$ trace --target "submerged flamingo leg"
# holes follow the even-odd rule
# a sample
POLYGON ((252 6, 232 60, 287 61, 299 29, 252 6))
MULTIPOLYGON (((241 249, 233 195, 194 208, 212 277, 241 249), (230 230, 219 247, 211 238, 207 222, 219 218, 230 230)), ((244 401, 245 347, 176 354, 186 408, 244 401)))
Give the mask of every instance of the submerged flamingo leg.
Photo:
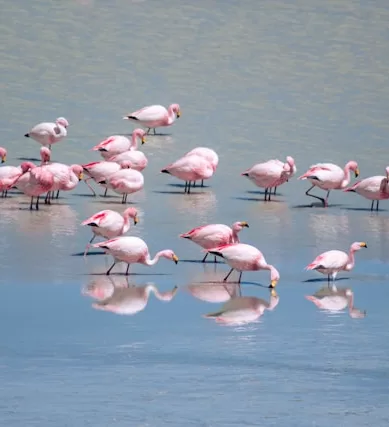
POLYGON ((91 178, 88 178, 84 180, 84 181, 88 187, 89 187, 92 192, 94 196, 96 196, 96 192, 94 190, 90 185, 88 182, 91 178))
POLYGON ((201 262, 203 262, 204 263, 209 253, 207 252, 201 262))
POLYGON ((373 211, 374 207, 374 200, 372 200, 371 206, 370 210, 373 211))
POLYGON ((312 185, 306 192, 305 194, 308 196, 315 198, 321 201, 324 207, 326 203, 325 199, 321 198, 322 197, 316 196, 311 194, 310 191, 311 190, 316 186, 314 185, 312 185))
POLYGON ((204 187, 204 180, 202 180, 201 183, 201 187, 204 187))
POLYGON ((242 271, 241 271, 239 275, 238 283, 241 283, 242 271))
POLYGON ((193 182, 192 186, 195 187, 196 187, 196 181, 193 181, 193 182))
POLYGON ((223 281, 227 281, 228 278, 234 270, 234 268, 231 268, 231 269, 224 279, 223 280, 223 281))
POLYGON ((126 276, 130 274, 129 273, 130 264, 127 264, 126 273, 125 272, 126 276))
POLYGON ((116 262, 115 260, 111 267, 107 270, 106 275, 109 275, 111 271, 116 264, 116 262))
POLYGON ((190 193, 191 182, 189 180, 188 185, 187 194, 191 194, 190 193))
POLYGON ((377 200, 376 205, 376 211, 380 210, 378 208, 379 204, 379 200, 377 200))

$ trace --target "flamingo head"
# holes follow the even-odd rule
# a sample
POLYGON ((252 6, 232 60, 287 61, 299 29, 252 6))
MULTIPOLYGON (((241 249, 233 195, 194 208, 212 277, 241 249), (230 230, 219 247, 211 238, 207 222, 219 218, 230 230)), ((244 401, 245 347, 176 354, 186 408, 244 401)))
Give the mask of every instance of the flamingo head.
POLYGON ((131 169, 132 165, 132 163, 130 161, 126 160, 124 162, 123 160, 120 164, 121 168, 124 169, 131 169))
POLYGON ((181 112, 179 104, 171 104, 169 108, 170 110, 174 112, 177 118, 179 118, 181 116, 181 112))
POLYGON ((353 291, 349 288, 348 287, 345 291, 345 296, 348 297, 352 297, 353 295, 353 291))
POLYGON ((50 161, 51 156, 51 152, 49 148, 44 146, 40 148, 40 154, 42 162, 42 163, 46 163, 50 161))
POLYGON ((168 249, 170 250, 164 250, 159 253, 160 257, 163 257, 167 259, 172 260, 177 264, 179 260, 179 259, 172 250, 168 249))
POLYGON ((275 288, 280 278, 280 275, 278 271, 274 266, 270 265, 269 268, 271 273, 271 277, 270 278, 271 282, 269 286, 269 288, 275 288))
POLYGON ((0 151, 1 163, 4 163, 6 161, 7 151, 5 148, 1 147, 0 146, 0 151))
POLYGON ((80 182, 83 178, 83 167, 81 165, 75 164, 71 166, 71 168, 74 174, 78 177, 78 178, 80 182))
POLYGON ((56 123, 57 125, 61 125, 62 127, 67 128, 69 125, 69 123, 66 118, 62 117, 60 117, 56 119, 56 123))
POLYGON ((131 207, 129 208, 128 208, 124 211, 123 216, 127 218, 131 218, 134 220, 134 224, 135 226, 138 222, 138 213, 136 209, 132 207, 131 207))
POLYGON ((242 222, 238 221, 239 222, 235 222, 232 226, 233 231, 238 232, 239 232, 244 228, 246 227, 249 228, 249 224, 247 222, 243 221, 242 222))
POLYGON ((30 170, 36 166, 31 162, 27 161, 24 161, 26 162, 21 163, 20 167, 23 173, 25 173, 29 171, 30 170))
POLYGON ((351 251, 356 252, 354 251, 358 251, 362 248, 367 248, 367 244, 364 242, 354 242, 351 246, 351 251))
POLYGON ((146 137, 145 139, 146 134, 145 130, 138 128, 133 131, 132 135, 140 139, 141 139, 141 143, 144 144, 146 141, 146 137))
POLYGON ((355 175, 355 177, 358 177, 359 175, 359 170, 358 165, 356 161, 349 161, 346 165, 346 169, 348 169, 353 171, 355 175))

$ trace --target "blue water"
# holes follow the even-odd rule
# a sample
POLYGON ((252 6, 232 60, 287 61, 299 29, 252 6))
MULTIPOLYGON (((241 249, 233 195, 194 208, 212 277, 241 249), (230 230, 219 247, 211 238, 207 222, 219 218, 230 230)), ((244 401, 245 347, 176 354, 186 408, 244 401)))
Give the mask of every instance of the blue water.
MULTIPOLYGON (((38 157, 39 145, 22 137, 33 124, 63 116, 70 122, 68 139, 53 148, 53 160, 70 163, 99 160, 89 149, 110 134, 129 134, 134 127, 120 117, 145 105, 180 103, 183 116, 162 136, 151 136, 142 148, 149 160, 143 192, 129 198, 139 210, 140 222, 129 232, 146 240, 152 253, 170 247, 181 258, 178 266, 164 259, 152 268, 136 265, 129 283, 141 287, 151 282, 162 291, 180 287, 172 302, 158 301, 152 294, 145 309, 130 317, 95 310, 84 290, 93 283, 104 286, 111 259, 103 255, 80 256, 91 233, 79 224, 100 209, 123 209, 118 197, 90 198, 84 182, 50 206, 30 213, 26 196, 15 194, 1 201, 0 228, 1 291, 0 332, 0 423, 5 426, 210 426, 297 426, 385 426, 389 424, 388 299, 388 204, 382 201, 379 213, 369 211, 370 203, 357 195, 332 192, 328 209, 299 207, 311 203, 304 194, 308 184, 294 179, 281 188, 274 202, 262 203, 263 195, 239 173, 258 162, 291 154, 296 160, 299 175, 315 162, 328 161, 343 165, 351 158, 359 163, 362 177, 384 173, 387 164, 389 39, 387 28, 389 6, 383 1, 364 2, 274 1, 164 3, 154 0, 123 2, 83 1, 51 2, 47 0, 1 2, 1 29, 3 43, 0 129, 1 145, 8 148, 7 164, 19 164, 21 157, 38 157), (281 300, 275 310, 265 312, 258 322, 230 328, 201 317, 223 305, 201 301, 190 294, 188 285, 225 275, 228 266, 190 262, 204 256, 196 246, 177 235, 203 223, 230 223, 246 220, 251 226, 240 233, 241 241, 257 246, 282 274, 276 290, 281 300), (368 313, 364 319, 352 319, 345 310, 338 313, 322 312, 304 298, 327 285, 320 275, 303 269, 317 254, 333 248, 345 250, 355 241, 366 241, 369 249, 358 252, 354 271, 339 275, 338 286, 353 289, 356 307, 368 313), (160 169, 198 145, 213 147, 220 154, 220 166, 208 186, 186 197, 174 179, 159 173, 160 169)), ((244 273, 241 294, 268 299, 268 273, 244 273)))

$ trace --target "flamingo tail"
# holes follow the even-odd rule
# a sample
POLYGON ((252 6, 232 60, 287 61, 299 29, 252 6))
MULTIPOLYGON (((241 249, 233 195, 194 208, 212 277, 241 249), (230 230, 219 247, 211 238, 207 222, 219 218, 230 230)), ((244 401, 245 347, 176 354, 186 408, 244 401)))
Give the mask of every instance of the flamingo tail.
POLYGON ((30 137, 29 133, 26 133, 24 136, 28 138, 29 137, 30 137))
POLYGON ((161 170, 162 173, 165 173, 170 174, 170 172, 166 169, 161 170))

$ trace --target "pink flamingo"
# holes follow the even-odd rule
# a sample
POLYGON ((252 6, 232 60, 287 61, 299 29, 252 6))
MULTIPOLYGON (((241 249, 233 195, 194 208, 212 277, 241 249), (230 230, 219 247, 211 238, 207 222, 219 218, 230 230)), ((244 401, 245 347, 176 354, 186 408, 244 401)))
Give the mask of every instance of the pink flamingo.
POLYGON ((278 282, 280 277, 279 273, 275 267, 267 263, 264 256, 256 247, 247 244, 237 243, 213 248, 208 250, 209 253, 222 257, 231 268, 229 272, 223 280, 226 281, 232 272, 236 270, 240 272, 238 283, 240 283, 243 270, 244 271, 248 271, 269 270, 271 283, 269 287, 275 287, 278 282))
POLYGON ((16 166, 6 166, 0 167, 0 191, 2 191, 2 197, 7 197, 8 190, 12 188, 21 175, 25 173, 31 169, 31 167, 35 167, 34 163, 28 162, 23 162, 20 166, 14 167, 16 166))
MULTIPOLYGON (((112 190, 118 194, 122 194, 122 204, 126 203, 128 194, 131 194, 139 191, 143 188, 144 184, 144 178, 141 172, 131 169, 122 169, 110 175, 104 180, 98 183, 105 185, 112 190)), ((127 162, 123 162, 122 165, 124 168, 127 162)))
POLYGON ((125 136, 121 135, 114 135, 109 137, 92 148, 93 151, 99 151, 102 157, 106 160, 118 154, 131 150, 136 150, 138 146, 138 139, 141 140, 142 144, 145 142, 145 131, 141 129, 135 129, 132 134, 131 140, 125 136))
POLYGON ((143 264, 148 266, 152 266, 158 262, 159 258, 163 257, 174 261, 177 265, 178 261, 178 258, 172 250, 163 250, 158 252, 152 260, 151 258, 147 244, 140 238, 131 236, 122 236, 100 243, 94 244, 93 247, 104 249, 107 254, 111 254, 115 261, 105 274, 109 275, 116 263, 122 262, 127 263, 126 275, 128 275, 130 264, 137 263, 143 264))
MULTIPOLYGON (((84 171, 88 177, 88 178, 84 180, 87 185, 92 191, 94 196, 96 196, 95 192, 88 182, 91 178, 97 183, 98 183, 107 179, 111 175, 116 172, 120 170, 123 166, 115 162, 105 161, 98 162, 93 162, 86 164, 82 165, 84 171)), ((106 196, 107 192, 107 187, 105 190, 104 197, 106 196)))
POLYGON ((104 210, 98 212, 81 223, 81 225, 86 225, 90 226, 93 233, 92 237, 85 249, 84 255, 85 257, 96 236, 101 236, 107 239, 118 237, 126 233, 130 228, 130 218, 134 220, 134 225, 136 225, 138 221, 138 211, 134 208, 128 208, 121 214, 115 211, 109 210, 104 210))
POLYGON ((214 170, 210 162, 200 156, 194 154, 189 156, 185 156, 161 170, 162 173, 170 174, 181 180, 185 180, 185 186, 184 193, 190 193, 191 181, 194 181, 208 179, 214 174, 214 170))
POLYGON ((108 311, 122 315, 133 315, 145 309, 147 305, 150 293, 153 293, 157 299, 167 302, 171 301, 177 293, 178 288, 176 285, 172 290, 165 292, 160 292, 156 286, 152 284, 149 284, 145 286, 133 286, 125 288, 120 287, 120 288, 115 287, 112 295, 102 301, 98 301, 92 304, 92 307, 99 310, 108 311))
POLYGON ((6 161, 7 151, 4 147, 0 147, 0 151, 1 163, 4 163, 6 161))
POLYGON ((372 201, 371 208, 370 210, 373 211, 374 207, 374 202, 377 201, 376 205, 376 209, 378 212, 379 202, 380 200, 384 200, 389 198, 388 186, 389 178, 389 165, 386 169, 386 176, 373 176, 359 181, 352 186, 345 189, 342 191, 349 192, 355 192, 365 198, 372 201))
POLYGON ((336 289, 334 283, 338 272, 343 271, 350 271, 354 268, 355 262, 354 253, 362 248, 367 248, 367 244, 364 242, 354 242, 350 247, 348 255, 346 252, 338 250, 331 250, 323 253, 316 257, 313 262, 309 264, 306 268, 306 270, 315 270, 319 272, 328 276, 328 286, 330 286, 330 278, 334 289, 336 289))
MULTIPOLYGON (((209 148, 205 147, 197 147, 185 154, 185 156, 196 155, 200 155, 198 156, 202 157, 210 162, 213 168, 214 172, 215 172, 219 162, 219 158, 216 152, 213 150, 209 148)), ((195 187, 197 182, 193 182, 193 187, 195 187)), ((201 182, 201 187, 203 187, 203 179, 201 182)))
POLYGON ((68 121, 65 118, 61 117, 56 119, 55 123, 44 122, 36 125, 27 133, 23 136, 30 137, 42 145, 51 147, 51 145, 60 141, 67 136, 67 128, 69 125, 68 121))
POLYGON ((331 311, 341 311, 348 307, 350 317, 355 318, 362 318, 366 316, 366 310, 362 311, 354 307, 354 294, 351 289, 347 288, 348 289, 336 290, 330 290, 330 294, 327 294, 323 296, 313 295, 306 295, 305 298, 313 303, 320 309, 331 311))
POLYGON ((279 297, 274 289, 271 289, 269 302, 261 298, 253 297, 240 296, 231 299, 224 304, 221 309, 215 312, 204 315, 203 317, 213 319, 218 323, 221 323, 227 325, 240 325, 254 322, 255 321, 262 316, 265 310, 273 311, 279 302, 279 297))
POLYGON ((130 150, 132 151, 127 151, 116 155, 108 159, 110 161, 115 162, 121 165, 125 162, 129 164, 131 169, 136 170, 140 172, 146 168, 148 164, 148 160, 144 153, 140 151, 136 150, 130 150))
MULTIPOLYGON (((204 249, 210 249, 221 246, 234 243, 239 243, 238 233, 245 227, 249 227, 248 223, 243 221, 244 222, 235 222, 232 227, 222 224, 210 224, 194 228, 188 232, 178 236, 192 241, 200 246, 204 249)), ((207 252, 201 262, 205 262, 206 259, 209 253, 207 252)), ((216 264, 216 255, 213 260, 216 264)))
POLYGON ((156 132, 156 128, 170 126, 174 123, 176 119, 180 117, 181 113, 179 104, 171 104, 168 109, 160 105, 154 105, 145 107, 128 115, 123 117, 123 119, 129 120, 141 125, 147 128, 147 135, 153 128, 155 136, 156 132))
POLYGON ((30 210, 34 209, 33 208, 33 198, 36 197, 36 210, 40 209, 39 208, 39 199, 41 195, 51 190, 54 184, 54 179, 53 175, 50 171, 46 169, 46 166, 42 166, 36 167, 37 166, 32 167, 18 178, 14 185, 22 192, 26 195, 31 197, 30 210))
POLYGON ((349 161, 342 170, 338 165, 330 163, 322 163, 311 166, 308 171, 298 178, 302 180, 308 179, 312 185, 306 192, 306 195, 317 199, 322 202, 324 207, 328 207, 328 199, 331 190, 340 189, 344 189, 350 182, 350 170, 354 172, 356 178, 359 174, 357 161, 349 161), (310 191, 316 186, 327 191, 327 195, 325 199, 311 194, 310 191))
POLYGON ((295 163, 293 157, 287 156, 285 164, 278 160, 270 160, 266 162, 257 164, 251 167, 240 175, 245 176, 257 186, 265 189, 264 201, 271 201, 271 190, 273 187, 277 187, 288 181, 289 178, 294 174, 295 168, 295 163))

